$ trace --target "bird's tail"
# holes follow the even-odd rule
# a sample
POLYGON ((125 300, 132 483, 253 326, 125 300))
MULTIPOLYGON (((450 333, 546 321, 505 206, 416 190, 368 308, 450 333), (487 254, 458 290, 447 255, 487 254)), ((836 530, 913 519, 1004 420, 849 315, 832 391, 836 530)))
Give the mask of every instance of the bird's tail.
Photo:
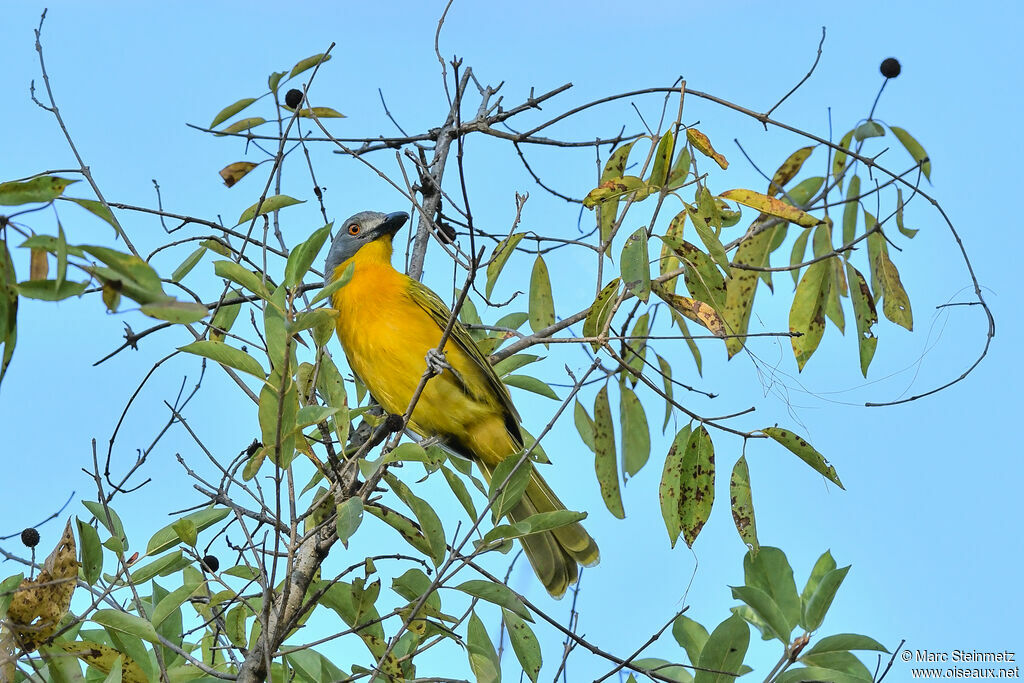
MULTIPOLYGON (((590 567, 597 564, 600 560, 598 545, 579 522, 552 530, 531 534, 520 538, 525 553, 535 573, 553 597, 560 598, 578 578, 578 564, 590 567)), ((513 523, 522 521, 534 514, 566 509, 539 473, 531 466, 530 479, 521 499, 507 515, 513 523)), ((486 480, 490 482, 493 468, 481 463, 481 468, 486 480)))

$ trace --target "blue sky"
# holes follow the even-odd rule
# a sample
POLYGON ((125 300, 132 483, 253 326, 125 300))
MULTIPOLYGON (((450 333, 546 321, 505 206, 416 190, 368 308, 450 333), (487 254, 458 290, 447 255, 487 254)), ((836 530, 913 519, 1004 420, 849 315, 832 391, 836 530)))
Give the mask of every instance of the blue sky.
MULTIPOLYGON (((443 55, 459 54, 486 83, 504 82, 506 104, 571 81, 575 88, 544 109, 550 112, 623 90, 667 84, 682 74, 690 86, 760 111, 770 106, 806 73, 825 25, 824 55, 813 77, 774 116, 827 138, 830 113, 836 139, 866 114, 881 82, 877 64, 888 55, 901 59, 904 74, 886 87, 876 117, 914 133, 933 159, 932 193, 958 227, 996 318, 998 333, 987 359, 967 380, 936 396, 893 408, 864 408, 862 404, 921 392, 961 374, 984 344, 984 319, 975 308, 934 309, 942 303, 968 300, 970 281, 939 214, 918 203, 907 218, 921 233, 896 258, 916 314, 912 335, 884 321, 868 384, 858 374, 855 338, 830 335, 799 377, 789 349, 769 340, 754 346, 760 365, 741 356, 726 364, 720 349, 707 347, 704 377, 681 377, 724 395, 712 403, 692 399, 698 412, 717 415, 758 405, 746 428, 779 424, 806 434, 838 469, 848 490, 840 492, 777 447, 757 441, 747 447, 761 542, 785 548, 801 585, 816 557, 828 547, 841 565, 854 565, 822 632, 862 632, 887 644, 939 651, 1024 649, 1020 626, 1020 408, 1020 300, 1012 206, 1018 174, 1021 53, 1019 9, 1012 3, 819 3, 650 3, 625 10, 621 3, 518 2, 514 7, 456 1, 440 38, 443 55)), ((386 2, 284 9, 278 4, 105 3, 52 2, 44 31, 47 65, 63 116, 107 198, 154 206, 152 178, 158 180, 168 210, 231 221, 259 195, 256 181, 225 189, 215 172, 243 155, 242 143, 211 138, 183 124, 206 125, 225 104, 262 92, 267 74, 336 43, 333 60, 316 79, 314 101, 347 114, 333 129, 346 136, 394 132, 380 110, 379 87, 401 126, 415 131, 440 124, 445 110, 432 40, 442 4, 386 2)), ((91 437, 104 448, 126 398, 162 351, 186 340, 162 340, 94 369, 90 364, 118 344, 123 320, 137 329, 147 324, 138 312, 106 316, 92 300, 22 305, 17 353, 0 395, 0 433, 12 480, 0 504, 3 535, 39 521, 71 495, 94 497, 81 467, 89 467, 91 437)), ((569 505, 591 511, 588 527, 602 546, 602 564, 584 574, 580 628, 595 643, 630 652, 685 603, 693 617, 711 627, 727 615, 730 585, 741 583, 743 549, 725 507, 717 507, 692 553, 681 545, 670 551, 654 497, 669 436, 655 438, 651 463, 624 488, 626 520, 612 520, 598 496, 590 457, 566 422, 545 446, 557 464, 544 474, 569 505)), ((0 180, 75 165, 51 117, 29 102, 28 81, 40 83, 32 35, 42 4, 8 5, 0 32, 5 89, 0 180)), ((578 211, 536 189, 508 149, 473 141, 467 148, 470 191, 478 221, 508 229, 515 191, 532 193, 524 219, 539 230, 558 224, 575 231, 578 211)), ((731 140, 735 138, 770 170, 802 141, 691 98, 683 119, 697 121, 734 164, 729 186, 763 186, 731 140)), ((140 541, 166 521, 165 497, 184 507, 195 500, 173 457, 193 447, 179 428, 158 447, 145 472, 159 483, 121 503, 140 541)), ((316 169, 337 220, 362 209, 403 210, 406 202, 362 166, 322 151, 316 169)), ((256 415, 225 410, 235 396, 216 379, 191 405, 192 418, 228 458, 251 441, 256 415)), ((117 442, 121 466, 147 445, 168 415, 162 403, 197 366, 183 362, 160 373, 155 390, 144 393, 117 442)), ((544 149, 531 157, 558 189, 580 196, 594 184, 592 151, 564 160, 544 149)), ((620 102, 551 132, 570 136, 640 127, 632 107, 620 102)), ((557 311, 576 311, 590 291, 570 277, 574 263, 553 258, 557 311)), ((111 244, 108 226, 64 207, 60 217, 71 242, 111 244)), ((290 213, 284 236, 293 245, 319 225, 313 202, 290 213)), ((151 249, 165 238, 158 222, 133 214, 124 219, 141 246, 151 249)), ((782 328, 789 290, 765 302, 764 329, 782 328)), ((546 422, 538 399, 516 395, 534 432, 546 422)), ((738 457, 740 444, 723 438, 716 443, 722 469, 738 457)), ((511 583, 532 597, 547 600, 527 572, 519 571, 511 583)), ((286 192, 308 199, 308 181, 297 169, 286 192)), ((676 649, 667 636, 649 654, 673 659, 676 649)), ((439 291, 451 281, 447 266, 427 276, 439 291)), ((778 655, 766 649, 751 662, 766 671, 778 655)), ((40 232, 56 231, 51 213, 30 223, 40 232)), ((167 274, 187 252, 155 262, 167 274)), ((658 112, 657 100, 637 101, 645 115, 658 112)), ((383 154, 375 159, 388 172, 398 168, 383 154)), ((563 359, 542 366, 557 378, 563 359)), ((685 348, 672 355, 689 372, 685 348)), ((513 292, 507 272, 498 291, 513 292)))

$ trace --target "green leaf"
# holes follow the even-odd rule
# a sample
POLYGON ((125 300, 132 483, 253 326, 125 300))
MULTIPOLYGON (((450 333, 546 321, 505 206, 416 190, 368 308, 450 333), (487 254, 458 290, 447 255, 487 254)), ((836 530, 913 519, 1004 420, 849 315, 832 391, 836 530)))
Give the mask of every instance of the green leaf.
POLYGON ((525 620, 533 622, 532 616, 522 601, 511 589, 504 585, 485 580, 469 580, 453 588, 467 594, 497 605, 512 612, 525 620))
MULTIPOLYGON (((836 151, 833 163, 832 170, 833 176, 836 180, 840 189, 842 186, 842 176, 845 172, 847 158, 848 156, 846 151, 836 151)), ((849 150, 854 134, 854 130, 850 130, 844 135, 839 144, 843 150, 849 150)))
POLYGON ((630 477, 635 476, 649 459, 651 445, 650 440, 650 431, 643 406, 634 392, 622 383, 620 387, 620 422, 622 431, 621 442, 621 448, 623 455, 623 472, 630 477))
POLYGON ((580 436, 585 445, 593 452, 595 450, 594 439, 594 433, 595 427, 594 422, 578 399, 576 399, 574 409, 574 419, 575 425, 580 436))
POLYGON ((221 110, 215 117, 208 128, 211 129, 237 114, 258 100, 255 98, 243 98, 221 110))
POLYGON ((744 543, 755 553, 759 550, 752 496, 748 465, 745 456, 741 456, 734 466, 730 479, 730 498, 733 520, 739 534, 744 543))
POLYGON ((319 53, 299 61, 292 69, 288 77, 289 79, 323 62, 329 61, 331 59, 331 55, 323 53, 319 53))
POLYGON ((764 433, 788 449, 821 474, 841 488, 845 490, 834 467, 815 449, 805 440, 790 431, 776 427, 770 427, 760 430, 764 433))
POLYGON ((730 261, 718 237, 713 230, 714 226, 712 222, 717 214, 714 198, 705 186, 699 194, 700 200, 697 207, 687 207, 692 223, 701 240, 707 249, 710 256, 723 270, 726 274, 730 274, 730 261))
POLYGON ((678 644, 686 650, 690 663, 695 665, 699 660, 700 654, 710 636, 704 626, 684 614, 680 614, 673 623, 672 633, 678 644))
POLYGON ((749 643, 749 628, 740 616, 733 615, 718 625, 710 635, 700 654, 700 659, 697 665, 700 669, 694 673, 694 683, 734 683, 737 675, 741 674, 741 668, 749 643))
POLYGON ((188 324, 199 321, 206 317, 209 311, 204 304, 195 302, 186 302, 174 300, 145 304, 140 307, 141 312, 153 318, 177 324, 188 324))
POLYGON ((502 378, 502 380, 505 384, 535 393, 555 400, 559 399, 558 395, 551 389, 549 385, 534 377, 523 375, 509 375, 502 378))
POLYGON ((828 636, 818 640, 812 648, 804 653, 805 656, 833 652, 844 652, 856 650, 863 651, 875 651, 889 653, 887 648, 874 639, 864 635, 844 633, 828 636))
POLYGON ((679 513, 681 494, 682 463, 687 444, 691 434, 691 429, 688 425, 679 430, 666 457, 661 482, 659 488, 659 495, 661 510, 672 548, 674 546, 681 532, 681 522, 679 513))
POLYGON ((551 286, 547 267, 542 256, 538 256, 533 267, 530 283, 529 312, 529 320, 531 329, 535 332, 542 330, 554 324, 555 318, 551 286))
MULTIPOLYGON (((792 569, 783 551, 775 547, 764 546, 757 553, 749 552, 744 556, 744 580, 747 585, 763 591, 779 608, 785 620, 787 629, 782 634, 788 638, 789 630, 798 623, 801 613, 801 602, 797 592, 792 569)), ((758 616, 765 620, 767 615, 758 610, 758 616)), ((772 624, 774 630, 778 632, 780 627, 772 624)))
MULTIPOLYGON (((142 584, 159 575, 162 576, 175 572, 190 564, 190 560, 184 557, 180 549, 174 552, 159 558, 133 571, 131 575, 132 582, 136 585, 142 584)), ((177 543, 178 539, 176 534, 174 534, 174 543, 177 543)))
MULTIPOLYGON (((619 292, 620 278, 615 278, 604 287, 592 304, 583 325, 583 334, 587 337, 595 337, 605 332, 605 328, 611 318, 613 307, 619 292)), ((600 344, 596 342, 591 342, 591 346, 596 353, 600 348, 600 344)))
POLYGON ((22 296, 27 298, 48 301, 58 301, 75 296, 82 296, 89 283, 65 281, 58 287, 56 280, 29 280, 17 284, 15 291, 22 296))
POLYGON ((95 584, 102 572, 102 548, 98 534, 94 527, 76 518, 79 535, 79 544, 81 548, 81 570, 83 578, 90 586, 95 584))
MULTIPOLYGON (((665 415, 662 430, 663 434, 671 418, 673 410, 673 397, 674 387, 672 379, 672 369, 670 363, 658 354, 655 354, 659 364, 660 372, 663 380, 664 392, 667 398, 665 400, 665 415)), ((695 351, 698 368, 698 372, 700 372, 700 358, 699 351, 695 351)), ((692 350, 697 349, 692 339, 686 340, 693 345, 692 350)), ((685 330, 685 321, 683 324, 685 330)))
POLYGON ((820 627, 835 595, 850 569, 850 564, 848 566, 828 571, 821 579, 815 591, 804 607, 804 619, 806 627, 809 631, 815 631, 820 627))
POLYGON ((666 185, 669 190, 675 190, 683 186, 686 182, 690 171, 691 163, 691 159, 689 147, 685 145, 676 145, 680 148, 668 176, 666 185))
POLYGON ((67 200, 79 205, 105 221, 113 227, 115 231, 119 231, 119 226, 110 208, 99 201, 95 200, 69 197, 67 200))
POLYGON ((104 282, 119 282, 120 292, 141 304, 166 301, 170 298, 163 291, 159 275, 149 264, 137 256, 100 246, 83 245, 81 249, 106 265, 109 269, 99 268, 90 268, 89 271, 104 282))
POLYGON ((264 299, 270 299, 270 293, 265 282, 260 276, 232 261, 214 261, 215 274, 241 286, 264 299))
POLYGON ((49 202, 62 195, 64 191, 69 185, 79 181, 55 176, 40 176, 27 181, 0 183, 0 205, 10 206, 31 203, 49 202))
MULTIPOLYGON (((617 207, 619 200, 631 195, 634 201, 641 201, 657 191, 657 189, 649 185, 641 178, 629 175, 602 181, 599 186, 590 191, 584 198, 582 203, 584 207, 592 209, 596 207, 605 208, 617 207)), ((606 240, 610 233, 606 236, 602 233, 602 241, 606 240)), ((613 227, 614 217, 608 227, 613 227)), ((602 224, 604 219, 602 215, 602 224)))
MULTIPOLYGON (((691 683, 693 678, 689 671, 681 665, 675 664, 660 658, 646 657, 632 660, 629 666, 638 671, 645 670, 653 672, 670 680, 679 683, 691 683)), ((631 674, 630 678, 635 683, 635 679, 631 674)))
POLYGON ((759 618, 770 630, 771 636, 781 641, 784 645, 788 645, 792 627, 787 621, 780 608, 767 593, 758 588, 751 586, 731 587, 733 597, 742 601, 748 605, 759 618))
POLYGON ((775 679, 775 683, 803 683, 807 681, 827 681, 831 683, 869 683, 871 678, 866 678, 831 669, 813 666, 792 668, 785 671, 775 679))
POLYGON ((524 233, 514 233, 501 241, 496 245, 487 264, 486 273, 486 281, 485 294, 489 299, 497 279, 511 255, 514 253, 515 249, 524 236, 524 233))
POLYGON ((898 228, 902 234, 912 239, 920 230, 907 228, 904 225, 904 204, 902 192, 902 188, 897 188, 897 203, 896 220, 898 228))
POLYGON ((208 358, 229 367, 245 372, 261 379, 265 379, 266 374, 259 362, 250 355, 223 342, 200 340, 179 348, 179 350, 208 358))
POLYGON ((294 458, 296 441, 295 434, 298 405, 298 392, 296 383, 289 378, 285 378, 283 388, 279 373, 275 370, 261 389, 259 398, 258 417, 261 430, 261 437, 266 453, 274 464, 283 469, 288 467, 294 458))
POLYGON ((877 338, 871 329, 878 321, 877 311, 870 290, 864 277, 854 266, 847 261, 846 266, 847 277, 857 330, 860 364, 862 373, 865 378, 877 345, 877 338))
POLYGON ((341 407, 335 407, 316 405, 308 405, 299 409, 296 415, 296 427, 300 429, 313 424, 316 424, 327 419, 341 410, 341 407))
POLYGON ((236 224, 237 226, 251 221, 255 218, 289 206, 304 203, 304 200, 298 200, 286 195, 274 195, 266 198, 263 202, 257 202, 242 212, 236 224))
MULTIPOLYGON (((851 178, 846 195, 846 201, 843 212, 843 243, 848 244, 855 239, 857 219, 859 212, 859 201, 855 198, 860 196, 860 180, 859 176, 855 175, 851 178)), ((850 251, 844 252, 844 258, 849 258, 850 251)))
POLYGON ((883 127, 877 122, 872 120, 868 120, 854 129, 854 138, 858 141, 862 141, 868 138, 884 136, 885 132, 883 127))
MULTIPOLYGON (((146 553, 151 556, 161 553, 177 544, 179 539, 173 524, 164 527, 153 535, 148 542, 146 553)), ((198 533, 222 520, 230 514, 230 509, 211 507, 187 515, 181 518, 192 521, 195 525, 198 533)))
POLYGON ((649 297, 651 288, 650 277, 650 268, 646 228, 641 227, 628 237, 622 250, 620 260, 621 276, 626 288, 640 299, 646 303, 649 297))
POLYGON ((470 665, 477 683, 500 683, 501 679, 500 670, 500 663, 497 654, 482 622, 473 611, 468 625, 466 647, 470 665))
POLYGON ((414 513, 430 549, 430 556, 435 566, 440 566, 447 552, 444 530, 440 519, 431 506, 424 500, 414 495, 408 487, 388 471, 384 478, 393 491, 414 513))
POLYGON ((268 87, 271 92, 277 92, 278 86, 282 78, 287 75, 287 72, 272 72, 268 78, 268 87))
POLYGON ((194 251, 176 268, 171 277, 172 281, 179 282, 198 264, 206 250, 206 247, 199 247, 194 251))
POLYGON ((828 281, 827 276, 830 272, 830 266, 827 260, 813 263, 806 270, 797 287, 789 314, 789 330, 802 336, 791 336, 791 343, 799 371, 802 369, 819 344, 824 332, 824 318, 825 286, 828 281))
MULTIPOLYGON (((825 551, 817 560, 810 574, 800 597, 802 605, 806 605, 816 590, 822 577, 829 572, 835 569, 837 565, 829 550, 825 551)), ((800 625, 807 631, 806 625, 801 615, 801 620, 800 625)))
POLYGON ((162 623, 173 614, 178 611, 179 607, 200 588, 202 584, 198 583, 187 582, 169 593, 161 599, 156 606, 152 614, 152 623, 154 627, 159 628, 162 623))
POLYGON ((106 628, 136 636, 154 645, 160 645, 159 639, 153 626, 149 621, 128 613, 111 609, 102 609, 92 612, 89 616, 89 620, 102 625, 106 628))
POLYGON ((493 366, 496 374, 500 377, 508 375, 518 369, 534 362, 541 360, 540 356, 528 354, 517 354, 500 361, 493 366))
POLYGON ((716 266, 709 256, 691 243, 683 241, 673 244, 673 249, 685 266, 684 279, 687 289, 693 298, 708 303, 721 314, 726 308, 726 290, 725 281, 720 270, 716 266))
POLYGON ((301 283, 305 274, 309 269, 330 233, 333 223, 329 223, 323 227, 317 230, 306 240, 295 247, 289 256, 285 268, 285 277, 284 282, 286 286, 293 287, 301 283))
POLYGON ((354 270, 354 264, 349 262, 344 271, 329 285, 320 290, 310 303, 310 305, 314 305, 320 301, 331 296, 342 287, 348 284, 352 277, 354 270))
POLYGON ((128 543, 121 520, 115 511, 108 506, 105 510, 101 503, 94 501, 81 501, 83 506, 87 508, 100 523, 104 526, 111 535, 120 539, 125 549, 128 547, 128 543))
POLYGON ((661 137, 654 155, 651 174, 648 183, 653 186, 660 187, 666 184, 668 177, 669 166, 674 145, 674 137, 670 127, 661 137))
POLYGON ((806 247, 811 234, 810 230, 802 230, 794 242, 791 253, 789 266, 794 269, 789 271, 794 280, 794 285, 798 284, 800 277, 800 269, 794 267, 803 262, 806 251, 806 247))
POLYGON ((286 317, 287 297, 285 285, 280 285, 272 294, 267 305, 264 309, 264 332, 268 358, 270 362, 272 371, 281 371, 285 366, 286 358, 289 354, 289 336, 287 332, 286 317))
POLYGON ((909 134, 905 129, 893 126, 889 126, 890 131, 894 134, 915 161, 921 164, 922 173, 930 180, 930 174, 931 166, 928 155, 918 141, 909 134))
POLYGON ((681 474, 679 510, 680 524, 684 540, 691 548, 710 514, 714 497, 715 470, 714 465, 714 450, 711 438, 704 426, 700 426, 692 432, 687 442, 680 467, 681 474))
POLYGON ((595 469, 602 496, 609 511, 620 520, 625 517, 619 486, 619 476, 616 464, 616 455, 614 430, 608 397, 607 385, 598 392, 595 401, 594 413, 595 429, 594 437, 595 453, 595 469))
POLYGON ((362 499, 357 496, 353 496, 337 506, 336 511, 336 524, 338 539, 347 550, 348 547, 348 541, 360 526, 363 516, 363 507, 362 499))
POLYGON ((193 548, 197 541, 197 529, 195 524, 192 520, 186 519, 180 519, 173 523, 172 526, 180 541, 193 548))
POLYGON ((491 474, 491 479, 489 483, 488 499, 493 499, 492 514, 494 521, 500 520, 519 503, 529 482, 532 469, 532 465, 528 460, 521 463, 519 456, 510 456, 501 461, 491 474))
POLYGON ((502 609, 502 616, 513 650, 523 671, 532 683, 537 683, 538 678, 542 663, 541 649, 537 638, 528 624, 514 612, 507 609, 502 609))

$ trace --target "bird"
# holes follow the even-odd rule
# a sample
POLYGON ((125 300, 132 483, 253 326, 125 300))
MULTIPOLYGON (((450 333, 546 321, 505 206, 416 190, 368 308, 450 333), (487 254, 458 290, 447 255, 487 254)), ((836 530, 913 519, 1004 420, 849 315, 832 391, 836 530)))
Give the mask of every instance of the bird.
MULTIPOLYGON (((387 213, 363 210, 345 221, 331 244, 325 263, 325 285, 330 285, 352 267, 350 280, 331 295, 331 305, 337 312, 336 332, 350 367, 381 407, 390 414, 404 415, 427 368, 429 355, 434 371, 441 371, 427 382, 408 420, 407 428, 424 438, 436 437, 447 450, 476 464, 489 484, 496 466, 507 458, 521 456, 524 446, 519 417, 507 388, 461 323, 454 321, 441 360, 433 353, 453 315, 435 291, 392 267, 393 237, 409 218, 406 212, 387 213)), ((524 552, 537 576, 551 596, 559 598, 578 580, 579 565, 590 566, 599 563, 599 547, 579 522, 555 529, 520 537, 524 552)), ((530 463, 531 475, 521 499, 507 515, 514 524, 534 514, 567 509, 530 463)))

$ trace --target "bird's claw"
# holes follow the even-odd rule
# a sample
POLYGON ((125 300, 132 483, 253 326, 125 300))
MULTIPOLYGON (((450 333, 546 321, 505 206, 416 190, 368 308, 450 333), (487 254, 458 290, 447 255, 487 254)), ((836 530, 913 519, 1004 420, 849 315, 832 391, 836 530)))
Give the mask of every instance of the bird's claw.
POLYGON ((451 366, 447 361, 443 352, 436 349, 431 349, 427 352, 426 359, 427 367, 433 376, 442 374, 444 370, 452 370, 451 366))

